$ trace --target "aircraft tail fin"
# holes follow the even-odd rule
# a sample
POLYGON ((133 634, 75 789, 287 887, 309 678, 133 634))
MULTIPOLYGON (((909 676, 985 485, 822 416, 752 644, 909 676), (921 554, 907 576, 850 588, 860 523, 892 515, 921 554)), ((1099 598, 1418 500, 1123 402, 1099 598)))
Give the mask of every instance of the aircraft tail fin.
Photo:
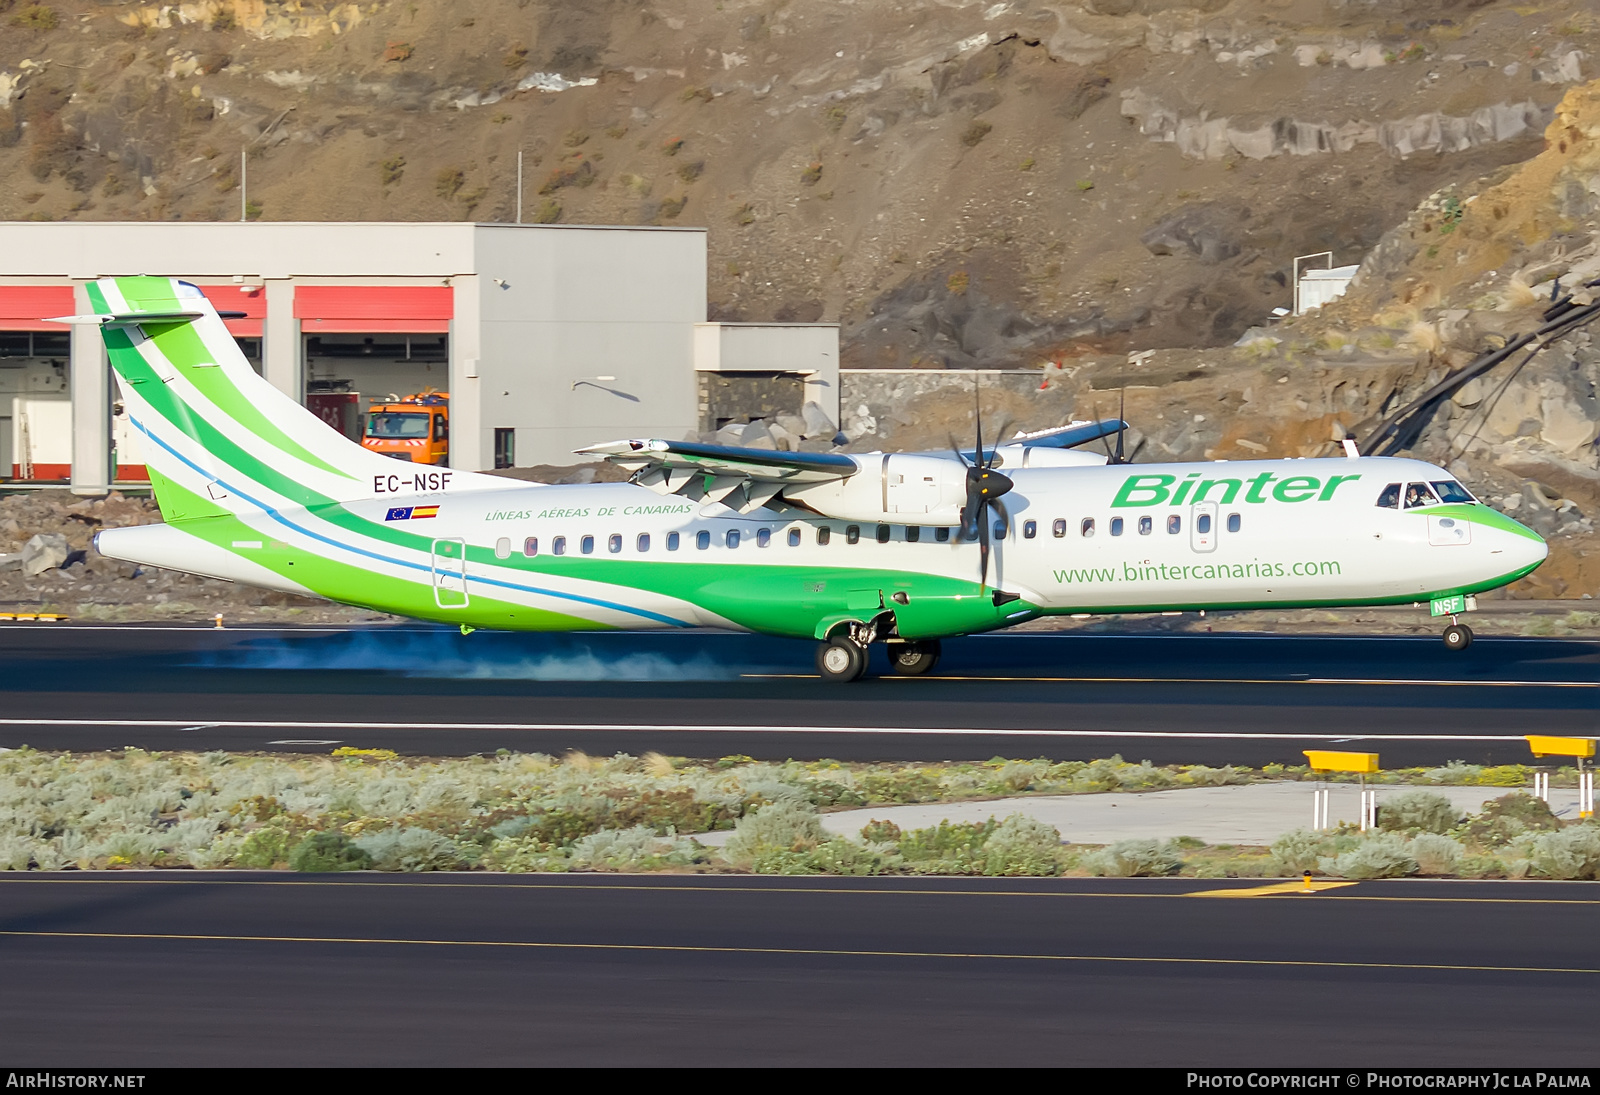
POLYGON ((367 449, 340 434, 254 372, 213 305, 196 286, 178 279, 159 277, 116 277, 96 280, 87 287, 94 313, 69 320, 100 325, 122 396, 164 514, 171 520, 347 501, 385 492, 377 482, 393 483, 399 471, 404 494, 446 488, 437 478, 448 474, 448 488, 516 486, 504 479, 404 464, 367 449))

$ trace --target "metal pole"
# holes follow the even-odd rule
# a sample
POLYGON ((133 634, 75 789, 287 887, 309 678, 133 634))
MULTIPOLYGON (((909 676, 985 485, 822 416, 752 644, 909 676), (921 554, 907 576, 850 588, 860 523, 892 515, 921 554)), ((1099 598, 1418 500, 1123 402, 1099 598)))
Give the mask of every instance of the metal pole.
POLYGON ((241 148, 240 183, 241 205, 240 222, 247 222, 247 148, 241 148))
POLYGON ((515 223, 522 224, 523 206, 523 151, 519 149, 517 155, 516 213, 515 223))

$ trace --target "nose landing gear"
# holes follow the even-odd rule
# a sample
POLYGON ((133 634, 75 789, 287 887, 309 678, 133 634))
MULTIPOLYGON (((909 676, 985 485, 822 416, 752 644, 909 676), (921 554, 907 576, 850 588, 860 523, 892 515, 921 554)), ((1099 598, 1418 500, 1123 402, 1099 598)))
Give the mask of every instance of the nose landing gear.
POLYGON ((891 643, 889 647, 890 664, 892 672, 898 675, 909 676, 923 675, 931 671, 939 661, 941 650, 938 640, 917 642, 911 641, 891 643))
POLYGON ((1442 636, 1446 647, 1453 651, 1463 650, 1470 646, 1474 637, 1472 630, 1467 625, 1455 622, 1453 617, 1452 622, 1444 630, 1442 636))

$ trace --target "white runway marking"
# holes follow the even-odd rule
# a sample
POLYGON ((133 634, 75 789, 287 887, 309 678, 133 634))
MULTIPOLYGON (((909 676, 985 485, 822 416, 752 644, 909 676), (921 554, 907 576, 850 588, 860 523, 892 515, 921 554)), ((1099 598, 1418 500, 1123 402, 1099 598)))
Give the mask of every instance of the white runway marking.
MULTIPOLYGON (((1192 732, 1136 730, 1037 729, 967 727, 946 728, 689 724, 608 724, 433 722, 317 722, 265 720, 219 720, 209 725, 217 729, 338 730, 351 732, 409 730, 446 731, 680 732, 744 734, 814 734, 1050 737, 1263 740, 1312 741, 1318 742, 1389 741, 1524 742, 1524 734, 1382 734, 1351 736, 1348 731, 1323 733, 1192 732)), ((192 727, 194 720, 85 719, 34 719, 0 718, 0 726, 45 727, 99 727, 173 729, 192 727)))

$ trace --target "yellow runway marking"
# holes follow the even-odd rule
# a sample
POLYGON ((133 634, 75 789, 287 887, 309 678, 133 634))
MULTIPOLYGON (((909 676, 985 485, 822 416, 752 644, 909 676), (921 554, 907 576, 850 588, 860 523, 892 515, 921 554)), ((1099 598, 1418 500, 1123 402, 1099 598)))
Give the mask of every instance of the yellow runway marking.
POLYGON ((1283 894, 1307 894, 1357 885, 1350 881, 1293 881, 1252 887, 1241 887, 1217 889, 1190 892, 1182 896, 1197 897, 1253 897, 1283 894))
POLYGON ((156 941, 337 944, 514 949, 565 951, 632 952, 868 958, 934 958, 980 960, 1013 960, 1047 962, 1221 966, 1517 973, 1600 974, 1600 968, 1475 965, 1440 963, 1382 963, 1376 962, 1139 956, 871 950, 867 949, 753 947, 527 941, 470 940, 156 933, 0 931, 3 937, 156 941))
MULTIPOLYGON (((1045 889, 952 889, 917 887, 777 886, 550 882, 526 881, 490 884, 472 882, 332 881, 286 877, 280 879, 234 879, 219 871, 203 877, 115 877, 115 872, 106 872, 113 877, 38 878, 0 876, 0 885, 31 885, 100 886, 123 885, 335 887, 472 890, 483 892, 518 891, 605 891, 738 894, 981 897, 1077 898, 1146 900, 1187 898, 1214 891, 1135 892, 1119 891, 1065 891, 1045 889)), ((1600 894, 1593 898, 1544 898, 1350 895, 1338 895, 1343 902, 1545 905, 1600 906, 1600 894)), ((1319 880, 1312 886, 1327 889, 1353 885, 1347 882, 1319 880)), ((1300 880, 1281 884, 1298 890, 1304 885, 1300 880)), ((1563 883, 1598 890, 1594 883, 1563 883)), ((1225 890, 1230 895, 1245 891, 1225 890)), ((1434 885, 1449 885, 1443 879, 1434 885)))

